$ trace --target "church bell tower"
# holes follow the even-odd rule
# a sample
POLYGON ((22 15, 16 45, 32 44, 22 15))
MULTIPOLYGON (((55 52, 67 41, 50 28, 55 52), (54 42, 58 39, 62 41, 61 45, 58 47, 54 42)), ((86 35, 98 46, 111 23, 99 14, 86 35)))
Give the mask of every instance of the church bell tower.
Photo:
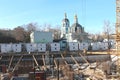
POLYGON ((61 38, 66 38, 66 34, 69 33, 69 25, 70 27, 69 20, 67 18, 67 14, 65 12, 64 17, 64 19, 62 21, 61 34, 61 38))

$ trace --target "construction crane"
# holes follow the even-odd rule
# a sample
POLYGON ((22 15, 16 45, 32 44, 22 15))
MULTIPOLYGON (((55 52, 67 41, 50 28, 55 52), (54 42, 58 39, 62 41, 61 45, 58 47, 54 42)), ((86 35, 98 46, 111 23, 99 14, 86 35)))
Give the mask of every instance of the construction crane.
POLYGON ((116 0, 116 48, 117 62, 117 69, 116 69, 119 76, 120 76, 120 0, 116 0))

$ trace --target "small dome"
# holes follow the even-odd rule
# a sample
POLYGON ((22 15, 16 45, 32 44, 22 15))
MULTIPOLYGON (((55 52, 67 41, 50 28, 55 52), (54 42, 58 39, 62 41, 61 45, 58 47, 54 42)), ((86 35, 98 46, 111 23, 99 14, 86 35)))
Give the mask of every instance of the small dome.
POLYGON ((82 29, 82 27, 79 23, 75 23, 70 27, 81 27, 82 29))
POLYGON ((62 22, 69 22, 69 20, 67 18, 67 14, 65 12, 64 16, 64 20, 63 18, 62 22))
POLYGON ((73 25, 71 26, 72 30, 72 32, 83 32, 83 27, 78 23, 78 19, 76 14, 74 17, 74 21, 75 21, 73 25))
POLYGON ((81 27, 82 29, 82 26, 78 23, 78 19, 76 14, 74 17, 74 22, 75 20, 74 24, 70 27, 81 27))
POLYGON ((61 21, 63 22, 68 22, 70 21, 66 18, 61 21))
POLYGON ((74 23, 71 27, 72 32, 76 32, 79 33, 84 32, 83 27, 78 23, 74 23))

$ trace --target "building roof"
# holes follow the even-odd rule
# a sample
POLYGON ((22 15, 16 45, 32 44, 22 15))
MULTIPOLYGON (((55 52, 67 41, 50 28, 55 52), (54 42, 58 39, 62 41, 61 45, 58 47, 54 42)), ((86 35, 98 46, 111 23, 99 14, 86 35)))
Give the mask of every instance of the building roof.
POLYGON ((67 40, 62 38, 60 39, 54 39, 53 42, 59 42, 65 40, 67 40))

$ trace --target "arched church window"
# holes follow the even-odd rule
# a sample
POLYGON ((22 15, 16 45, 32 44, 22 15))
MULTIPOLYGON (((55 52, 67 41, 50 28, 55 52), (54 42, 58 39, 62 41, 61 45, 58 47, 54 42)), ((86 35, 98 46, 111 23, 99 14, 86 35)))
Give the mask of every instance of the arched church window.
POLYGON ((75 27, 75 33, 77 31, 77 27, 75 27))
POLYGON ((68 33, 68 28, 66 28, 66 33, 68 33))

